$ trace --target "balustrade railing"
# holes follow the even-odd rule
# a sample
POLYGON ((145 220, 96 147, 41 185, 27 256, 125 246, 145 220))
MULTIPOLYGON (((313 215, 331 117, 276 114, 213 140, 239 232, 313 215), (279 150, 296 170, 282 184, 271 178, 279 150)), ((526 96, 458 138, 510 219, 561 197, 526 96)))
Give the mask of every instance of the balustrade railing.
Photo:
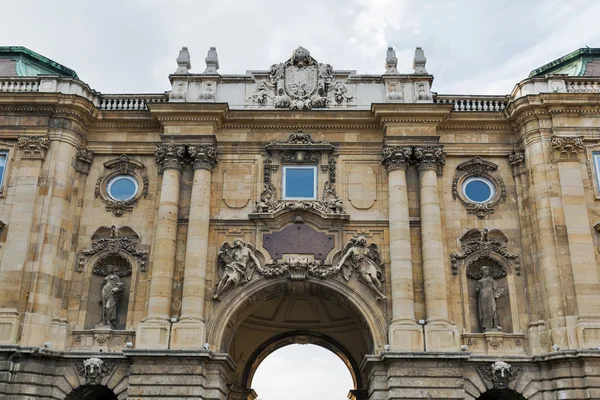
POLYGON ((577 81, 571 80, 566 81, 567 92, 576 93, 600 93, 600 81, 595 81, 575 80, 577 81))
POLYGON ((147 104, 150 103, 168 102, 168 97, 163 94, 150 94, 148 95, 102 95, 100 101, 99 108, 102 110, 124 110, 128 111, 141 110, 148 110, 147 104))
POLYGON ((35 78, 31 79, 32 78, 0 78, 0 92, 39 92, 39 79, 35 78))
POLYGON ((443 104, 454 104, 453 111, 460 112, 499 112, 504 110, 508 99, 504 96, 462 96, 440 95, 434 95, 434 103, 443 104))

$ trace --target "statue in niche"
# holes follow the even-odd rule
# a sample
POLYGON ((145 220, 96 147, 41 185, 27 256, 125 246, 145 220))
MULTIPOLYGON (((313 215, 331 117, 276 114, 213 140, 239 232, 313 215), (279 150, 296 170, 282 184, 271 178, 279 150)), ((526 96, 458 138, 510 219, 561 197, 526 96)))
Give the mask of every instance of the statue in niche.
POLYGON ((228 241, 222 244, 218 254, 218 260, 220 280, 217 285, 216 291, 213 298, 218 299, 223 292, 228 289, 237 287, 241 283, 245 283, 250 281, 256 269, 263 270, 260 262, 254 253, 253 245, 244 243, 241 239, 236 239, 231 247, 228 241))
POLYGON ((499 320, 497 312, 497 306, 496 301, 503 293, 505 289, 498 289, 496 280, 490 275, 490 270, 488 266, 482 266, 481 269, 482 277, 478 281, 476 288, 476 292, 478 293, 478 306, 480 327, 483 332, 494 331, 498 331, 502 329, 499 325, 499 320))
POLYGON ((384 276, 381 267, 381 256, 377 245, 373 243, 367 246, 366 237, 360 236, 350 240, 346 245, 342 252, 343 256, 335 268, 335 272, 341 271, 344 279, 348 281, 353 271, 357 272, 360 280, 372 289, 377 295, 377 300, 382 300, 387 298, 383 293, 383 284, 384 276))
POLYGON ((115 329, 117 316, 117 308, 119 297, 123 294, 124 286, 119 277, 115 272, 115 267, 109 264, 106 268, 107 274, 104 278, 101 292, 102 298, 102 319, 101 323, 115 329))

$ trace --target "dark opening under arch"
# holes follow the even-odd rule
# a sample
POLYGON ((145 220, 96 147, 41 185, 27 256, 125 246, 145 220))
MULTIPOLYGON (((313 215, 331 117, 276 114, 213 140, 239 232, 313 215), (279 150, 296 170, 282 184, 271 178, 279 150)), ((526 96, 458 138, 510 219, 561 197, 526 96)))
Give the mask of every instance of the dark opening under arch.
POLYGON ((521 395, 514 390, 506 389, 493 389, 485 392, 477 399, 480 400, 527 400, 521 395))
POLYGON ((73 390, 64 400, 118 400, 118 398, 114 392, 108 388, 104 386, 100 385, 84 385, 73 390))

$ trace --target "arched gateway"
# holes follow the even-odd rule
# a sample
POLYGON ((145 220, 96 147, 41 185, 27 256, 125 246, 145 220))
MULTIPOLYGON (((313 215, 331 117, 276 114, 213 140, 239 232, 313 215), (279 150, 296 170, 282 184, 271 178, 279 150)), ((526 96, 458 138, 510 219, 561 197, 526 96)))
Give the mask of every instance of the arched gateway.
POLYGON ((352 373, 354 399, 523 399, 600 398, 596 385, 600 340, 600 275, 599 271, 600 215, 600 49, 583 48, 534 71, 507 96, 442 95, 431 91, 434 77, 428 73, 423 49, 416 48, 412 73, 402 74, 394 49, 389 47, 381 75, 365 75, 349 70, 337 70, 302 47, 268 68, 235 75, 220 74, 217 50, 210 48, 203 72, 192 72, 189 50, 182 47, 169 91, 155 94, 109 95, 90 89, 73 71, 22 47, 0 47, 0 91, 0 397, 80 400, 115 395, 121 399, 253 400, 252 378, 261 361, 276 349, 291 343, 313 343, 336 353, 352 373))

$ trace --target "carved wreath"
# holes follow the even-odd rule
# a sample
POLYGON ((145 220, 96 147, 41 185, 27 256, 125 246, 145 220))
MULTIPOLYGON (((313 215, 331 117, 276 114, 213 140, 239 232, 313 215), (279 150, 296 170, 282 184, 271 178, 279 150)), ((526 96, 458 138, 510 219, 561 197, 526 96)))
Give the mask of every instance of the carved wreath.
POLYGON ((498 165, 489 161, 485 160, 480 157, 476 157, 471 160, 460 164, 457 167, 458 172, 454 177, 452 185, 452 193, 455 200, 458 198, 465 206, 469 214, 477 215, 478 218, 484 218, 486 215, 493 214, 499 203, 503 203, 506 198, 506 187, 503 179, 499 176, 492 175, 492 173, 498 169, 498 165), (466 180, 471 177, 482 177, 488 179, 496 188, 496 195, 490 201, 483 203, 475 203, 469 200, 462 192, 460 188, 466 180))
POLYGON ((108 161, 104 163, 105 169, 110 170, 107 174, 100 176, 96 182, 95 193, 96 198, 100 197, 105 204, 105 210, 111 212, 118 217, 122 216, 125 212, 132 211, 134 205, 139 201, 142 196, 146 199, 149 189, 149 185, 148 176, 141 174, 145 169, 144 164, 138 161, 130 159, 126 154, 119 157, 108 161), (119 175, 127 175, 132 177, 138 182, 138 186, 142 188, 134 197, 128 200, 121 201, 112 199, 108 194, 107 187, 109 180, 119 175))

